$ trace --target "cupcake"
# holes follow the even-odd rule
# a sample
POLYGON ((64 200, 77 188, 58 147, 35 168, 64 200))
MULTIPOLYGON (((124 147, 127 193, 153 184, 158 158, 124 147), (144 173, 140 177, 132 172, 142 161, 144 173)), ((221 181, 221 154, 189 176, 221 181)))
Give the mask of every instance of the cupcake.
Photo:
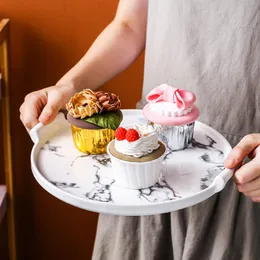
POLYGON ((159 138, 164 141, 171 150, 182 150, 190 146, 193 137, 194 131, 195 122, 199 116, 199 112, 198 108, 194 104, 196 100, 196 96, 192 92, 172 87, 166 84, 162 84, 149 92, 146 98, 148 104, 145 105, 143 109, 143 114, 146 119, 157 129, 159 134, 159 138))
POLYGON ((80 151, 86 154, 99 154, 106 153, 107 144, 114 139, 114 133, 122 121, 122 112, 120 111, 121 103, 119 97, 112 93, 108 93, 103 91, 93 91, 89 89, 84 89, 73 96, 66 105, 66 109, 68 110, 67 119, 71 125, 72 135, 75 147, 80 151))
POLYGON ((107 148, 107 152, 110 156, 116 181, 121 186, 132 189, 140 189, 152 186, 158 181, 162 169, 164 156, 166 152, 166 147, 163 142, 159 141, 157 132, 152 125, 138 125, 136 124, 131 127, 124 128, 119 126, 115 133, 115 140, 110 142, 107 148))

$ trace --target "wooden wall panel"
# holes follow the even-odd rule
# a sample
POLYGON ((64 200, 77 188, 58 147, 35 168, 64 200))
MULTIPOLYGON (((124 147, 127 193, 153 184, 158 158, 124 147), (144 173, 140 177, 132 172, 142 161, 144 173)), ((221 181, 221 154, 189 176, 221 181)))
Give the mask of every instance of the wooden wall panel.
POLYGON ((7 218, 5 217, 2 222, 2 223, 0 227, 0 259, 3 260, 9 260, 8 253, 8 241, 7 224, 7 218))
MULTIPOLYGON (((8 260, 8 242, 7 225, 7 221, 6 216, 3 220, 1 225, 0 226, 0 259, 3 260, 8 260)), ((4 171, 4 162, 2 154, 3 149, 2 135, 2 128, 3 130, 2 123, 2 117, 0 117, 0 184, 4 184, 5 180, 4 171)), ((0 108, 1 106, 1 100, 0 102, 0 108)), ((1 111, 0 109, 0 113, 1 115, 1 111)))

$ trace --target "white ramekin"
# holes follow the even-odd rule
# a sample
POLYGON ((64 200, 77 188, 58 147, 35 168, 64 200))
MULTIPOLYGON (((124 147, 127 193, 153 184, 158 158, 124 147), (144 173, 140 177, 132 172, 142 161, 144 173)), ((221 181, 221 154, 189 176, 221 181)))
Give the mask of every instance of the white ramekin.
POLYGON ((164 143, 163 144, 165 147, 165 152, 158 158, 154 160, 146 162, 130 162, 119 159, 111 154, 109 150, 111 143, 115 141, 113 140, 107 145, 107 152, 110 157, 113 169, 115 176, 115 180, 117 184, 126 188, 133 189, 140 189, 147 188, 154 185, 158 180, 160 176, 163 166, 163 162, 166 152, 166 147, 164 143))

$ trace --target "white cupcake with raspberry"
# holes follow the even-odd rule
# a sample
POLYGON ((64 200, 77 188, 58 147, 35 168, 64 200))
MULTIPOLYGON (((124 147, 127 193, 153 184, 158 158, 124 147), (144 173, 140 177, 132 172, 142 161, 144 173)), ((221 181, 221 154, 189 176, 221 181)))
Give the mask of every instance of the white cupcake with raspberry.
POLYGON ((124 187, 132 189, 140 189, 149 187, 154 185, 158 180, 162 171, 163 161, 166 151, 166 147, 164 143, 158 140, 158 135, 156 129, 154 129, 152 125, 138 125, 136 124, 126 128, 120 127, 115 131, 115 139, 108 144, 107 151, 111 159, 113 170, 115 174, 115 179, 118 184, 124 187))

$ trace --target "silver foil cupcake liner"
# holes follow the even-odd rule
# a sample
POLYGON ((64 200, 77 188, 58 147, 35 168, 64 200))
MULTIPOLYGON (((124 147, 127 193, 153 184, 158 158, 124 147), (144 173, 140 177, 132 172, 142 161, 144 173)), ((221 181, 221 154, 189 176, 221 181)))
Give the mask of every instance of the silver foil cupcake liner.
POLYGON ((187 125, 179 126, 173 126, 167 127, 163 126, 163 128, 160 132, 159 135, 159 139, 167 145, 168 149, 174 151, 178 150, 182 150, 191 146, 193 137, 194 131, 195 122, 194 122, 187 125))

